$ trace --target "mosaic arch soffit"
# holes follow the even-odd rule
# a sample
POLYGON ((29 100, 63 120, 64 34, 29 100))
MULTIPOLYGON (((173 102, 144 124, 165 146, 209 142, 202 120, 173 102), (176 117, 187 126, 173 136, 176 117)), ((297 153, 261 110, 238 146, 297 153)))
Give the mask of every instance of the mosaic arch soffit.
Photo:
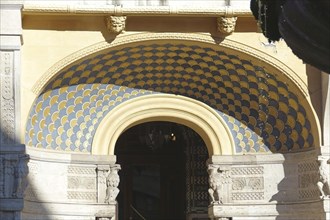
POLYGON ((28 146, 52 150, 75 152, 90 153, 95 131, 102 120, 113 108, 131 99, 156 93, 175 94, 191 98, 207 104, 217 112, 229 128, 234 139, 235 154, 248 154, 278 152, 282 153, 309 150, 319 145, 319 126, 314 113, 307 99, 308 95, 306 85, 286 66, 268 55, 242 44, 224 39, 218 41, 208 36, 193 34, 139 34, 139 35, 119 37, 111 43, 102 42, 78 52, 54 65, 34 87, 33 91, 38 94, 27 121, 25 140, 28 146))

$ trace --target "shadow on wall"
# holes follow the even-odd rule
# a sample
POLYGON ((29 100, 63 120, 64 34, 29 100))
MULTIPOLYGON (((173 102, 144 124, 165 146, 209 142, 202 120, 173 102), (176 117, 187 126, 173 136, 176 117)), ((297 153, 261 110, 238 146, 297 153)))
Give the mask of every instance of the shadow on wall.
POLYGON ((22 211, 22 219, 27 220, 50 220, 55 218, 55 216, 52 216, 50 210, 43 204, 43 200, 38 194, 40 193, 38 189, 38 182, 42 182, 43 181, 37 180, 36 175, 38 172, 38 168, 39 167, 34 164, 30 163, 28 163, 29 171, 27 178, 28 185, 25 191, 24 196, 24 207, 22 211))
POLYGON ((272 196, 269 202, 276 202, 276 209, 278 213, 276 220, 301 219, 308 220, 322 220, 327 219, 323 205, 323 199, 320 190, 318 186, 320 181, 318 157, 315 152, 306 152, 304 153, 300 153, 296 155, 292 154, 284 154, 284 160, 283 165, 284 173, 284 177, 277 185, 278 192, 272 196))

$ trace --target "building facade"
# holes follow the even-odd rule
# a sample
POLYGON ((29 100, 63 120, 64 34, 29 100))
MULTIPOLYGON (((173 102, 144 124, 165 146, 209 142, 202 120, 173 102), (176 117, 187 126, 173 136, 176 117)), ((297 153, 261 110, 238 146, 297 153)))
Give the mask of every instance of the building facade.
POLYGON ((168 0, 110 1, 9 1, 1 0, 1 85, 0 102, 1 106, 0 193, 0 219, 87 219, 91 220, 118 219, 221 219, 231 220, 329 219, 329 150, 330 146, 329 127, 329 75, 313 67, 305 64, 291 52, 284 41, 269 43, 258 28, 257 22, 251 14, 248 0, 198 1, 168 0))

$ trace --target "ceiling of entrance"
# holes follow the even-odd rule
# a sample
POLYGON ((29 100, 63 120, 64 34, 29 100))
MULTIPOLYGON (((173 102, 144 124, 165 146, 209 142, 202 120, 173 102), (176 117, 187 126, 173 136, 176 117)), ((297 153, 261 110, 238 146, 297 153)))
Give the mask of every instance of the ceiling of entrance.
POLYGON ((233 135, 237 154, 250 153, 299 151, 314 147, 314 138, 311 132, 311 124, 307 116, 306 111, 289 80, 277 77, 271 70, 256 61, 224 48, 181 42, 171 42, 153 41, 116 48, 111 48, 80 60, 60 71, 48 84, 36 100, 30 114, 26 129, 26 144, 33 147, 65 151, 90 152, 93 137, 97 127, 103 118, 117 105, 135 97, 152 94, 156 92, 183 95, 205 103, 218 111, 220 116, 226 121, 233 135))

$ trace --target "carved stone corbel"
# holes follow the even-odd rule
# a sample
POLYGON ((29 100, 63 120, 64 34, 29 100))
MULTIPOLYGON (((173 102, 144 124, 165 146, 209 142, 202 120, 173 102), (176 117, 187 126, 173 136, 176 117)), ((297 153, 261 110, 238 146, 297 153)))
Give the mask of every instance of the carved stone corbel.
POLYGON ((228 196, 227 194, 230 182, 231 182, 230 175, 230 168, 228 167, 218 165, 214 164, 209 164, 208 166, 209 182, 210 187, 208 191, 211 198, 211 204, 221 204, 225 202, 228 202, 228 196))
POLYGON ((106 22, 106 26, 109 32, 116 34, 119 34, 125 31, 126 23, 126 16, 109 16, 105 18, 106 22))
POLYGON ((329 166, 326 158, 319 157, 318 161, 319 167, 318 173, 319 175, 319 179, 317 183, 321 196, 319 197, 324 198, 330 198, 330 191, 329 166))
POLYGON ((228 35, 234 32, 236 24, 237 19, 238 18, 233 16, 231 17, 218 17, 217 19, 218 31, 220 32, 228 35))
POLYGON ((109 204, 114 203, 119 192, 118 186, 120 181, 120 179, 118 173, 118 172, 121 168, 119 164, 112 164, 114 165, 110 165, 110 169, 108 174, 106 178, 106 195, 105 200, 104 202, 109 204))

